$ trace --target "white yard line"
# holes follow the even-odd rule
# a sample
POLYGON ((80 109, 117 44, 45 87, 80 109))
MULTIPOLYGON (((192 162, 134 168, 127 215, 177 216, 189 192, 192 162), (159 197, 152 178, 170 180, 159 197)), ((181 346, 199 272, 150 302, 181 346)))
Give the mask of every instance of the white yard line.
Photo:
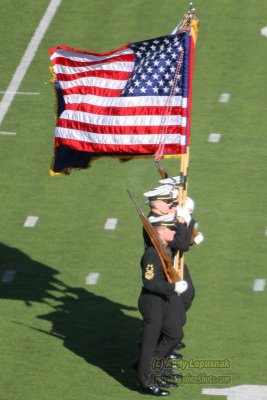
MULTIPOLYGON (((267 385, 240 385, 236 386, 227 388, 203 388, 201 392, 205 395, 218 396, 218 400, 225 398, 221 396, 226 396, 226 399, 227 400, 267 400, 267 385)), ((223 378, 223 376, 220 377, 223 378)))
POLYGON ((15 269, 9 269, 11 270, 6 270, 3 274, 1 280, 1 282, 5 283, 9 283, 13 281, 14 277, 15 277, 16 271, 15 269))
POLYGON ((24 227, 34 227, 36 224, 39 218, 38 216, 28 216, 25 221, 24 223, 24 227))
POLYGON ((100 274, 98 273, 93 272, 89 274, 86 278, 86 284, 90 285, 94 285, 96 284, 100 274))
POLYGON ((209 136, 208 141, 210 142, 215 142, 213 143, 218 142, 219 142, 221 137, 221 134, 217 133, 210 133, 209 136))
POLYGON ((260 291, 264 291, 266 283, 266 280, 264 279, 255 279, 253 286, 253 291, 259 292, 260 291))
POLYGON ((222 93, 220 96, 218 101, 221 103, 227 103, 230 99, 230 94, 228 93, 222 93))
POLYGON ((105 224, 104 229, 108 230, 112 230, 116 229, 117 223, 118 222, 116 218, 111 218, 107 219, 107 220, 105 224))
POLYGON ((0 131, 0 135, 16 135, 16 132, 10 132, 4 131, 0 131))
POLYGON ((0 91, 0 94, 6 93, 10 94, 25 95, 40 95, 40 93, 36 92, 14 92, 0 91))
POLYGON ((4 118, 23 79, 30 65, 45 34, 62 0, 51 0, 51 1, 36 30, 17 68, 5 93, 0 103, 0 126, 4 118))

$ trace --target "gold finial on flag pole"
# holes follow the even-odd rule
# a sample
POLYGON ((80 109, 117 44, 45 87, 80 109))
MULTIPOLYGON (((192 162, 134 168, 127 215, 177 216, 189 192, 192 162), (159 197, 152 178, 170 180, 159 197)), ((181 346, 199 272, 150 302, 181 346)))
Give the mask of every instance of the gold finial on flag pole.
POLYGON ((190 29, 190 35, 192 36, 194 44, 195 45, 197 40, 198 30, 199 21, 196 15, 196 10, 193 6, 193 2, 190 2, 188 11, 184 14, 182 22, 179 28, 178 29, 179 32, 182 32, 188 29, 190 29))

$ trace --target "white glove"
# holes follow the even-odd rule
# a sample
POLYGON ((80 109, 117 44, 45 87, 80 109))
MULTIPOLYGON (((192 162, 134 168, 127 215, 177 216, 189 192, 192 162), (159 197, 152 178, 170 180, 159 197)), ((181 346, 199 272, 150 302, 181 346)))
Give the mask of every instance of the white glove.
POLYGON ((182 280, 175 283, 175 292, 179 295, 186 291, 188 287, 188 285, 186 281, 184 280, 182 280))
POLYGON ((197 235, 194 239, 194 243, 198 245, 204 241, 204 237, 202 233, 200 232, 199 231, 197 235))
POLYGON ((191 216, 188 210, 186 209, 188 208, 177 206, 176 211, 177 218, 179 217, 184 219, 185 222, 188 226, 191 220, 191 216))
POLYGON ((195 206, 193 199, 189 197, 186 198, 185 206, 188 211, 192 214, 193 211, 195 206))

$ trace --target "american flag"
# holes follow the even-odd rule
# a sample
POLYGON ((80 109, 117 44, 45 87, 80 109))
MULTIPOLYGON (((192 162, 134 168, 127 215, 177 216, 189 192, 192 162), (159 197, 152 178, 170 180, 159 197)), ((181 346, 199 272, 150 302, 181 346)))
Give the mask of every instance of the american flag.
POLYGON ((192 46, 190 46, 190 31, 187 30, 181 33, 133 43, 107 53, 98 53, 80 50, 64 46, 58 46, 49 50, 55 81, 61 104, 55 131, 55 155, 54 172, 59 172, 65 168, 86 167, 91 156, 149 156, 157 154, 158 157, 185 153, 189 142, 190 109, 191 65, 192 46))

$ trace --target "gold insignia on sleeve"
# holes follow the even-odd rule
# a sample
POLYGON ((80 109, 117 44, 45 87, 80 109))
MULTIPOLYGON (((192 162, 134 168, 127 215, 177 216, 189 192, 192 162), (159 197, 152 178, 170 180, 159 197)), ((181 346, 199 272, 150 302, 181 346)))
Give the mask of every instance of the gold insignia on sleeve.
POLYGON ((146 266, 145 277, 148 281, 149 280, 153 279, 154 275, 154 268, 153 264, 149 264, 146 266))

